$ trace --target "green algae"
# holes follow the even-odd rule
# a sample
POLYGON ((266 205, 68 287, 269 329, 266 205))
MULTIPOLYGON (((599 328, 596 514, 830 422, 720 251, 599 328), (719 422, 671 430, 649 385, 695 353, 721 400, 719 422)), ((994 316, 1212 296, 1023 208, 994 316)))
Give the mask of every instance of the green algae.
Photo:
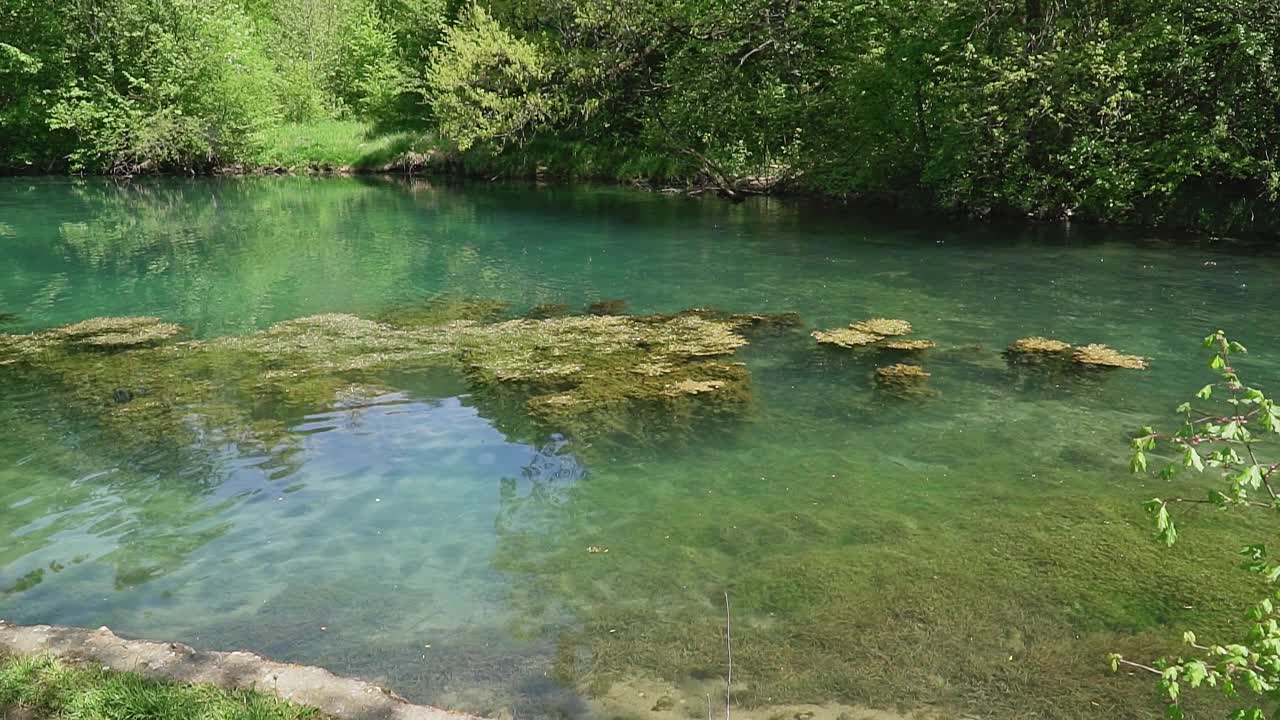
POLYGON ((523 316, 529 319, 546 319, 560 317, 570 314, 570 306, 566 303, 544 303, 531 307, 523 316))
MULTIPOLYGON (((738 477, 710 478, 703 473, 724 463, 715 458, 688 463, 689 492, 669 496, 655 490, 625 504, 653 509, 602 528, 567 521, 620 492, 637 493, 641 472, 577 486, 559 506, 571 536, 554 539, 555 550, 535 554, 512 537, 501 565, 532 585, 521 591, 544 601, 547 592, 573 607, 575 623, 559 637, 554 673, 592 696, 637 677, 654 678, 673 692, 702 689, 697 679, 724 682, 724 590, 733 602, 734 705, 745 709, 836 700, 879 708, 936 708, 942 717, 972 716, 997 719, 1159 718, 1159 705, 1149 703, 1147 678, 1111 675, 1102 659, 1108 651, 1136 652, 1146 658, 1177 647, 1176 636, 1159 627, 1167 623, 1200 629, 1227 626, 1236 607, 1236 590, 1211 582, 1216 574, 1201 552, 1230 565, 1235 532, 1197 523, 1212 536, 1170 555, 1154 544, 1122 504, 1110 503, 1084 489, 1026 488, 1027 496, 1040 496, 1039 510, 1027 511, 1006 494, 978 486, 945 490, 884 466, 841 487, 849 502, 804 489, 801 477, 788 477, 789 491, 762 497, 766 482, 735 487, 738 477), (994 530, 976 518, 993 503, 1013 512, 994 530), (590 564, 579 559, 586 543, 607 544, 611 553, 590 564), (911 513, 889 506, 880 494, 898 496, 911 513)), ((1020 470, 1001 458, 988 469, 995 477, 1020 470)), ((533 607, 523 593, 512 602, 533 607)))
POLYGON ((415 327, 441 325, 454 321, 495 322, 503 318, 510 306, 507 302, 497 299, 472 296, 454 293, 442 293, 427 298, 419 302, 398 307, 379 316, 378 320, 399 327, 415 327))
POLYGON ((608 299, 603 299, 592 302, 586 308, 587 313, 593 315, 622 315, 626 314, 628 304, 626 300, 621 298, 610 298, 608 299))
POLYGON ((27 335, 0 335, 0 363, 35 375, 52 376, 106 423, 127 434, 175 439, 216 429, 236 441, 272 445, 287 438, 287 424, 256 417, 253 408, 265 401, 301 408, 326 406, 387 370, 445 366, 461 370, 478 395, 505 407, 519 407, 543 428, 580 438, 624 431, 630 417, 643 415, 655 420, 687 421, 702 414, 741 413, 750 397, 748 372, 741 365, 725 359, 747 342, 733 322, 708 319, 695 314, 660 316, 591 315, 489 322, 455 318, 459 315, 493 317, 504 304, 448 297, 373 320, 342 314, 317 315, 278 323, 256 333, 208 340, 167 341, 182 335, 182 327, 153 318, 96 318, 27 335), (89 349, 116 350, 109 361, 100 361, 89 349))

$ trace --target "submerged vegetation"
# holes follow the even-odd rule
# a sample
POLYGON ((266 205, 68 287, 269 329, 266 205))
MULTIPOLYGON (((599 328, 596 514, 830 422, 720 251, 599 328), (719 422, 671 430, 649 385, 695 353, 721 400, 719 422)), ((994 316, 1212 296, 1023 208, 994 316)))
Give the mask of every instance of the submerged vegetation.
POLYGON ((144 678, 136 674, 112 672, 89 663, 80 665, 46 656, 10 657, 0 655, 0 716, 30 717, 42 720, 239 720, 309 720, 321 717, 316 711, 253 691, 228 690, 206 685, 190 685, 144 678))
POLYGON ((1070 364, 1086 368, 1118 368, 1142 370, 1147 368, 1147 360, 1140 356, 1125 354, 1103 344, 1089 344, 1077 347, 1059 339, 1035 336, 1016 339, 1005 351, 1005 358, 1012 364, 1028 364, 1037 365, 1056 364, 1062 366, 1070 364))
POLYGON ((201 421, 229 436, 270 443, 284 429, 254 421, 250 399, 274 398, 289 403, 327 404, 342 388, 374 380, 374 371, 442 366, 460 369, 482 397, 498 402, 516 399, 546 428, 580 439, 599 439, 624 429, 627 420, 647 406, 660 406, 660 416, 688 419, 701 413, 741 412, 750 396, 747 371, 727 358, 748 341, 737 331, 741 323, 688 313, 660 316, 589 315, 497 321, 506 304, 483 299, 444 296, 371 320, 340 314, 318 315, 282 322, 250 335, 171 342, 183 329, 155 318, 96 318, 28 335, 0 335, 0 363, 15 372, 53 377, 121 432, 143 438, 170 437, 191 432, 192 409, 198 409, 201 421))
POLYGON ((574 0, 492 0, 474 4, 429 0, 104 0, 92 3, 15 0, 0 6, 0 27, 12 30, 0 42, 0 167, 27 172, 187 172, 231 168, 427 166, 485 176, 587 177, 742 194, 782 191, 869 198, 962 211, 1169 224, 1218 231, 1266 230, 1277 225, 1280 11, 1269 0, 977 3, 924 0, 831 1, 799 4, 574 0))

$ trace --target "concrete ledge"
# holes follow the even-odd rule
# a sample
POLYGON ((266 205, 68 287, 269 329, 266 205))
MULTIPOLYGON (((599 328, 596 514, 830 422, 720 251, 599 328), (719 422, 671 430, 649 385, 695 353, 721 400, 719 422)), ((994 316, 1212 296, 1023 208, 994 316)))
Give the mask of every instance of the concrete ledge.
POLYGON ((96 630, 45 625, 27 626, 13 625, 0 620, 0 651, 12 654, 32 654, 45 653, 70 660, 91 661, 111 670, 137 673, 148 677, 190 683, 205 683, 227 688, 249 689, 271 694, 296 703, 313 707, 328 715, 345 720, 481 720, 476 716, 410 703, 390 691, 365 681, 337 676, 322 668, 271 661, 249 652, 198 651, 184 644, 128 640, 117 636, 104 626, 96 630))

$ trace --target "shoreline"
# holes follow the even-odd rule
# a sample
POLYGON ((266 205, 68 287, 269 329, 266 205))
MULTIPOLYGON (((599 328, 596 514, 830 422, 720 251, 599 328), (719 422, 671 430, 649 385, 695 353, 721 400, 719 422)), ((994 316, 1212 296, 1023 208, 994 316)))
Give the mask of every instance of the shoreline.
POLYGON ((491 174, 467 169, 464 159, 432 153, 413 153, 377 167, 319 162, 293 166, 252 166, 232 165, 197 173, 158 172, 128 175, 40 172, 27 173, 0 167, 0 179, 15 178, 85 180, 93 178, 125 184, 145 180, 183 180, 237 178, 384 178, 394 180, 426 180, 489 184, 511 183, 562 186, 596 186, 628 189, 644 193, 695 198, 711 195, 729 204, 764 198, 813 203, 828 208, 845 209, 878 217, 965 223, 976 226, 1019 225, 1024 227, 1069 228, 1075 225, 1109 231, 1167 233, 1181 240, 1239 241, 1251 244, 1274 241, 1280 233, 1280 227, 1261 227, 1233 233, 1223 233, 1185 224, 1137 222, 1108 222, 1070 214, 1047 216, 1007 209, 991 208, 984 211, 942 208, 914 201, 901 193, 877 192, 835 194, 778 188, 726 197, 712 184, 679 184, 669 178, 660 183, 603 176, 571 176, 503 173, 491 174))
MULTIPOLYGON (((134 673, 149 679, 264 693, 298 705, 314 708, 327 717, 343 720, 489 720, 484 716, 411 702, 387 688, 362 679, 338 675, 320 666, 275 661, 250 651, 197 650, 183 643, 120 638, 105 625, 96 629, 50 625, 19 625, 0 620, 0 655, 28 656, 45 655, 71 663, 92 663, 112 672, 134 673)), ((618 682, 599 698, 584 698, 590 717, 655 717, 680 720, 700 715, 703 692, 709 697, 722 691, 720 681, 709 681, 696 687, 680 687, 657 681, 634 679, 618 682)), ((935 707, 906 712, 833 702, 818 704, 787 704, 732 708, 732 714, 740 720, 767 720, 780 717, 801 720, 938 720, 949 716, 935 707)), ((976 720, 976 716, 960 712, 958 720, 976 720)), ((506 719, 512 717, 505 711, 496 717, 506 719)))
POLYGON ((247 651, 226 652, 197 650, 183 643, 125 639, 116 635, 106 626, 94 629, 47 625, 16 625, 0 620, 0 653, 19 655, 46 654, 69 661, 93 661, 112 671, 136 673, 145 677, 194 684, 208 684, 228 689, 251 690, 271 694, 294 703, 311 707, 340 720, 376 717, 385 720, 482 720, 479 716, 411 702, 380 686, 363 680, 339 676, 319 667, 277 662, 247 651))

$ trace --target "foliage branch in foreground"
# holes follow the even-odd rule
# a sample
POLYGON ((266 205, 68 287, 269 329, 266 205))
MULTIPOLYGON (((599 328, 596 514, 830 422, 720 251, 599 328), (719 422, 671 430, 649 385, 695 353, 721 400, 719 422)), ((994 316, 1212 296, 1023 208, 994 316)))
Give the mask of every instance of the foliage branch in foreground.
MULTIPOLYGON (((1207 366, 1219 379, 1199 389, 1194 400, 1181 404, 1176 411, 1182 418, 1181 426, 1169 433, 1145 426, 1132 441, 1131 471, 1145 474, 1156 457, 1172 458, 1157 473, 1166 481, 1182 475, 1212 478, 1201 497, 1154 498, 1145 503, 1159 539, 1172 546, 1179 537, 1169 507, 1179 503, 1203 503, 1223 509, 1234 507, 1280 509, 1276 487, 1280 463, 1265 460, 1265 443, 1280 431, 1280 407, 1262 391, 1242 383, 1232 359, 1247 352, 1244 346, 1228 339, 1220 329, 1204 339, 1204 346, 1212 351, 1207 366)), ((1184 643, 1195 652, 1188 657, 1165 658, 1149 666, 1112 654, 1109 659, 1113 671, 1124 665, 1159 675, 1159 688, 1167 698, 1167 716, 1173 720, 1183 719, 1182 691, 1209 686, 1245 705, 1231 713, 1232 720, 1263 720, 1267 715, 1263 708, 1280 700, 1280 616, 1276 615, 1280 592, 1276 592, 1263 598, 1249 610, 1250 625, 1244 637, 1231 642, 1201 642, 1191 630, 1183 634, 1184 643)), ((1280 566, 1269 561, 1266 547, 1259 543, 1242 548, 1243 567, 1274 585, 1280 577, 1280 566)))

